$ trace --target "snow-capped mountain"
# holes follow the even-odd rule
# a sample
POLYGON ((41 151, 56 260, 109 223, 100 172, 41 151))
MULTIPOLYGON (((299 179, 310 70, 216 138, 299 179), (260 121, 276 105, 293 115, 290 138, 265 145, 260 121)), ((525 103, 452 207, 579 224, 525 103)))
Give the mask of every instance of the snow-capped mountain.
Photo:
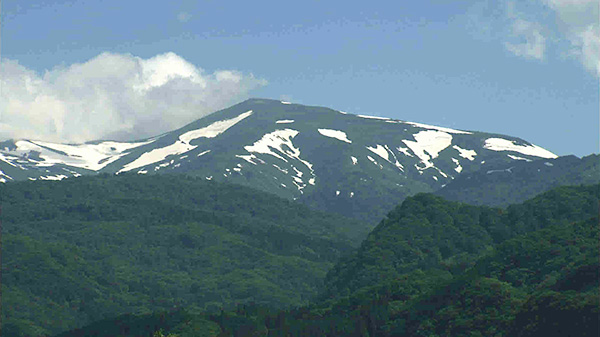
POLYGON ((350 114, 328 108, 307 106, 266 99, 252 99, 214 113, 178 129, 153 138, 130 142, 99 141, 82 144, 61 144, 31 140, 11 140, 0 143, 0 181, 48 179, 58 179, 101 172, 114 173, 134 172, 139 174, 184 173, 213 180, 244 184, 288 198, 305 202, 315 207, 368 219, 380 216, 408 195, 437 190, 464 172, 473 172, 486 165, 544 158, 557 158, 555 154, 518 138, 502 135, 460 130, 380 117, 350 114))

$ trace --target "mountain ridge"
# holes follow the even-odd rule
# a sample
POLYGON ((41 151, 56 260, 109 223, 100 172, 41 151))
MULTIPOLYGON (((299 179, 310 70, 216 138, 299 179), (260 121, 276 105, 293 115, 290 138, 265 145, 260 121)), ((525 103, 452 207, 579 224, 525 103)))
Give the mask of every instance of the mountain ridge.
POLYGON ((140 174, 184 173, 210 180, 226 181, 252 187, 325 210, 340 211, 350 209, 354 218, 377 222, 399 200, 419 192, 432 192, 441 188, 462 174, 476 171, 482 167, 518 161, 558 157, 552 153, 517 137, 474 131, 466 131, 374 116, 354 115, 326 107, 308 106, 267 99, 250 99, 203 117, 180 128, 154 137, 130 142, 97 141, 76 145, 69 145, 38 141, 21 140, 0 142, 0 181, 35 179, 58 180, 73 176, 102 173, 117 174, 130 171, 140 174))

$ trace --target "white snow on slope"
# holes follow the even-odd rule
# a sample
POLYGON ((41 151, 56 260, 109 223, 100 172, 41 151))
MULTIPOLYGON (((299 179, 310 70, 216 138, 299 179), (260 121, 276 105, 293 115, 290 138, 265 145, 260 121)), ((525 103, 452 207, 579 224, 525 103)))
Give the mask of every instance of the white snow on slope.
POLYGON ((179 136, 179 138, 182 142, 187 143, 195 139, 203 137, 208 138, 213 138, 224 132, 231 127, 252 114, 252 110, 247 111, 234 118, 226 120, 220 121, 215 122, 203 128, 187 132, 179 136))
POLYGON ((425 166, 421 167, 416 166, 420 171, 434 166, 429 160, 437 157, 440 152, 451 145, 452 137, 450 134, 440 131, 427 130, 425 131, 421 131, 413 135, 415 141, 402 140, 417 156, 425 166))
POLYGON ((454 145, 453 148, 459 151, 459 156, 471 160, 469 161, 473 161, 475 156, 477 155, 476 151, 472 150, 463 149, 456 145, 454 145))
POLYGON ((257 165, 257 163, 253 161, 256 160, 262 163, 262 164, 266 164, 265 163, 262 159, 258 158, 253 154, 249 154, 251 155, 234 155, 237 157, 245 160, 254 165, 257 165))
POLYGON ((396 149, 400 152, 401 152, 405 155, 411 157, 412 157, 414 156, 407 151, 410 149, 402 147, 397 147, 396 149))
POLYGON ((277 130, 264 135, 261 139, 248 146, 244 146, 245 150, 252 153, 259 153, 271 155, 282 160, 287 163, 290 162, 278 153, 271 149, 276 149, 290 159, 298 160, 308 167, 313 176, 308 183, 314 185, 314 174, 313 165, 300 157, 300 150, 294 146, 292 139, 300 133, 296 130, 290 129, 285 129, 281 130, 277 130), (284 150, 284 146, 288 148, 284 150))
POLYGON ((376 147, 372 147, 366 146, 366 148, 379 156, 389 162, 389 154, 386 149, 382 145, 378 144, 376 144, 376 147))
POLYGON ((6 174, 1 170, 0 171, 0 182, 5 183, 7 180, 4 178, 2 177, 5 177, 11 180, 13 180, 13 178, 6 174))
POLYGON ((511 168, 500 170, 489 170, 485 173, 487 174, 490 174, 496 172, 506 172, 504 171, 511 173, 513 172, 510 170, 514 167, 509 167, 511 168))
POLYGON ((381 170, 382 168, 383 170, 383 166, 382 165, 377 163, 377 161, 373 158, 371 156, 367 155, 367 157, 371 162, 377 166, 379 166, 381 170))
POLYGON ((356 157, 352 156, 351 157, 353 165, 356 165, 358 161, 356 157))
POLYGON ((285 105, 290 104, 291 104, 291 102, 285 101, 281 101, 282 104, 287 104, 285 105))
MULTIPOLYGON (((393 156, 395 161, 394 165, 400 169, 402 171, 404 171, 404 167, 399 163, 397 158, 392 150, 386 145, 385 144, 385 149, 393 156)), ((391 161, 390 162, 391 164, 391 161)))
POLYGON ((347 138, 347 134, 345 132, 337 130, 329 129, 318 129, 318 132, 322 135, 328 137, 337 139, 348 143, 352 143, 352 141, 347 138))
POLYGON ((458 166, 455 169, 456 172, 459 173, 462 171, 462 168, 460 164, 459 160, 458 160, 454 158, 452 158, 452 161, 458 166))
POLYGON ((206 150, 202 152, 197 155, 197 157, 203 156, 205 154, 209 152, 211 152, 211 150, 206 150))
MULTIPOLYGON (((179 139, 173 144, 144 153, 135 160, 125 165, 118 173, 127 171, 164 160, 168 155, 177 155, 194 150, 197 146, 188 144, 193 140, 202 137, 209 138, 213 138, 222 133, 245 118, 252 114, 252 109, 250 111, 243 113, 236 117, 228 120, 218 121, 200 129, 189 131, 179 136, 179 139)), ((199 155, 199 156, 207 152, 206 150, 205 152, 199 155)))
POLYGON ((394 153, 389 149, 387 145, 383 146, 379 144, 376 144, 376 147, 371 147, 367 146, 366 148, 379 156, 388 162, 394 165, 403 171, 403 167, 398 161, 394 153), (395 162, 391 161, 389 156, 390 152, 394 158, 395 162))
MULTIPOLYGON (((18 159, 18 157, 10 156, 6 156, 2 153, 0 151, 0 160, 14 167, 16 167, 18 166, 11 161, 14 160, 18 159)), ((24 169, 23 167, 20 168, 24 169)))
POLYGON ((293 120, 278 120, 277 119, 276 124, 283 124, 292 123, 295 121, 293 120))
POLYGON ((403 123, 412 125, 417 127, 441 131, 449 133, 462 134, 472 134, 472 132, 462 131, 444 127, 434 126, 420 123, 412 122, 401 122, 403 123))
POLYGON ((172 155, 176 155, 190 151, 196 148, 196 146, 191 145, 180 140, 179 140, 174 143, 170 145, 165 147, 152 150, 143 154, 135 160, 125 165, 118 173, 127 171, 138 168, 164 160, 167 156, 172 155))
POLYGON ((129 150, 151 143, 156 139, 152 139, 144 142, 131 143, 107 141, 96 144, 77 144, 73 145, 53 143, 40 141, 34 141, 20 140, 14 143, 17 148, 14 152, 20 154, 25 154, 31 151, 36 151, 40 152, 39 156, 44 161, 37 161, 30 158, 29 160, 39 167, 61 164, 97 171, 124 156, 130 152, 129 150))
POLYGON ((535 156, 545 158, 557 158, 558 156, 551 152, 538 146, 534 145, 517 145, 512 141, 500 138, 489 138, 485 140, 484 148, 495 151, 512 151, 521 153, 527 155, 535 156))
POLYGON ((390 118, 384 117, 373 116, 365 115, 356 115, 359 117, 369 119, 386 120, 390 120, 390 118))
POLYGON ((508 154, 507 156, 512 159, 517 160, 523 160, 529 162, 530 162, 533 160, 517 156, 515 156, 508 154))
POLYGON ((61 180, 69 177, 65 175, 57 175, 55 176, 40 176, 39 178, 43 180, 61 180))

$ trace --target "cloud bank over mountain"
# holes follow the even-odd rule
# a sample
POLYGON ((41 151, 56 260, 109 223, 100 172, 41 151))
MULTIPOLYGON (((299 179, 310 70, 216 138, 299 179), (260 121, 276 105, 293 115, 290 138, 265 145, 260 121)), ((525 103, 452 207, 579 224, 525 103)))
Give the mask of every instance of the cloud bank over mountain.
POLYGON ((57 66, 41 75, 11 59, 2 60, 0 112, 0 139, 15 138, 24 138, 77 143, 98 139, 130 140, 153 136, 174 129, 208 114, 248 98, 251 91, 267 84, 266 80, 233 70, 218 70, 210 74, 174 53, 170 52, 145 59, 128 54, 103 53, 83 63, 57 66))

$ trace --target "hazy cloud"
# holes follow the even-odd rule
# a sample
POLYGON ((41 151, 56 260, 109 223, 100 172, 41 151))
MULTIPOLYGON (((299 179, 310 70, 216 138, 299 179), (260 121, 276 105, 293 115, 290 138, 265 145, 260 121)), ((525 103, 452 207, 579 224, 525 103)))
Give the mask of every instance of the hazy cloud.
POLYGON ((248 97, 250 91, 266 84, 265 80, 233 70, 222 70, 209 74, 174 53, 168 53, 145 59, 126 54, 104 53, 84 63, 54 68, 41 75, 21 65, 15 60, 2 59, 2 96, 0 100, 0 139, 13 138, 27 138, 54 141, 81 142, 98 139, 133 140, 152 136, 174 129, 208 114, 238 102, 248 97))
POLYGON ((191 14, 190 14, 186 12, 179 12, 177 16, 178 21, 183 22, 187 22, 191 18, 191 14))
POLYGON ((600 3, 596 0, 543 0, 544 3, 556 13, 556 17, 559 29, 565 37, 570 43, 571 48, 569 54, 579 59, 586 68, 600 76, 600 28, 599 24, 600 16, 600 3))
POLYGON ((505 46, 509 51, 518 56, 543 60, 546 47, 546 39, 540 30, 542 29, 541 25, 521 19, 516 19, 511 27, 513 37, 523 41, 519 43, 506 42, 505 46))

